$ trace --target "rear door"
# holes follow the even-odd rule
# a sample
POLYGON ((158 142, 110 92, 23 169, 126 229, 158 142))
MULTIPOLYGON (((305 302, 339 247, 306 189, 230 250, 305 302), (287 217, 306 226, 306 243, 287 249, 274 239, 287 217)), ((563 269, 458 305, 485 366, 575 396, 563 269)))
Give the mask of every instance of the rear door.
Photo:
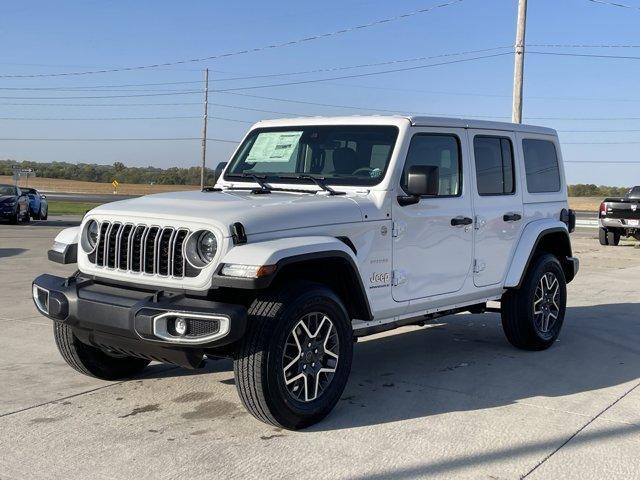
POLYGON ((478 288, 501 283, 504 277, 516 242, 520 235, 523 224, 523 210, 521 189, 517 181, 519 177, 518 164, 516 160, 516 137, 512 132, 479 130, 469 130, 468 135, 472 158, 473 178, 472 185, 475 219, 475 238, 474 283, 478 288))

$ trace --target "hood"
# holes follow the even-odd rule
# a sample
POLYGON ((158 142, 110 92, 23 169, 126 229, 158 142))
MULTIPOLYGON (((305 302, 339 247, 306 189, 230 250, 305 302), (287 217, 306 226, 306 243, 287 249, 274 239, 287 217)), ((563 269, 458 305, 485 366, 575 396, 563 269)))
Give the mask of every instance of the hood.
POLYGON ((249 191, 208 192, 194 191, 157 194, 105 204, 92 210, 90 214, 101 215, 142 223, 152 219, 173 221, 178 227, 181 221, 211 224, 228 235, 230 225, 236 222, 243 224, 248 235, 290 229, 295 229, 323 225, 364 221, 362 211, 354 199, 349 196, 330 196, 322 194, 275 192, 268 194, 253 194, 249 191))
POLYGON ((9 202, 15 201, 17 198, 17 196, 15 195, 0 195, 0 203, 9 202))

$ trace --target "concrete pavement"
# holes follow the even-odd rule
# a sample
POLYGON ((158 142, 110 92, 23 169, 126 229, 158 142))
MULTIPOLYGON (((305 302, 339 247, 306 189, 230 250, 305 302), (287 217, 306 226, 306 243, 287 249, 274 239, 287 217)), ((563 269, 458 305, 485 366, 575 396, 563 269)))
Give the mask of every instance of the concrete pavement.
POLYGON ((580 230, 573 238, 575 254, 581 258, 581 272, 569 288, 569 304, 564 329, 556 345, 545 352, 525 352, 514 349, 505 341, 497 314, 445 316, 424 328, 409 327, 363 339, 356 345, 351 379, 335 411, 323 422, 304 432, 284 431, 259 423, 243 410, 235 391, 230 361, 213 361, 202 371, 194 372, 163 365, 151 365, 140 378, 124 382, 106 382, 84 377, 66 366, 54 347, 50 322, 36 313, 31 301, 30 282, 38 273, 71 273, 74 269, 47 262, 46 253, 55 234, 74 219, 56 218, 20 226, 0 225, 0 323, 3 327, 0 345, 0 479, 135 478, 334 478, 365 479, 402 478, 640 478, 640 251, 629 242, 619 247, 600 247, 593 230, 580 230))

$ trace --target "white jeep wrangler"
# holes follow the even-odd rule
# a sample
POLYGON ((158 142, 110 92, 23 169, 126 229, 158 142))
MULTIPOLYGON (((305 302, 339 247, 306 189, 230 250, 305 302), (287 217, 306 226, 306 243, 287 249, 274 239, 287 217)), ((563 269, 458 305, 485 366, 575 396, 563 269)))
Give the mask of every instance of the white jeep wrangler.
POLYGON ((543 350, 555 342, 565 317, 566 285, 578 272, 578 260, 572 256, 569 234, 576 221, 567 204, 567 189, 556 131, 532 126, 445 118, 377 117, 310 118, 258 122, 248 133, 212 188, 191 192, 160 194, 106 204, 88 212, 79 227, 62 231, 48 257, 62 263, 78 263, 78 272, 68 279, 42 274, 33 283, 33 298, 39 311, 53 320, 56 344, 68 365, 85 374, 112 380, 136 375, 153 360, 198 369, 208 357, 233 357, 236 388, 244 405, 259 420, 290 429, 304 428, 324 418, 338 402, 349 376, 355 338, 460 312, 500 311, 507 340, 520 349, 543 350), (489 301, 500 301, 500 309, 486 307, 489 301))

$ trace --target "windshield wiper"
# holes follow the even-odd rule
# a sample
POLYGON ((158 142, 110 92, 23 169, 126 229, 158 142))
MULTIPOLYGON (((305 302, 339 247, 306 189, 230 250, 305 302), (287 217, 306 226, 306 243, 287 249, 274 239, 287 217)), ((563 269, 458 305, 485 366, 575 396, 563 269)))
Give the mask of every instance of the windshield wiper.
POLYGON ((347 192, 339 192, 330 187, 325 183, 326 179, 325 177, 318 177, 308 174, 300 174, 302 175, 283 176, 279 176, 276 178, 284 179, 310 180, 323 190, 328 192, 330 196, 331 195, 343 195, 347 192))
POLYGON ((271 193, 272 188, 264 182, 265 176, 259 176, 255 174, 244 172, 240 174, 227 174, 226 177, 244 178, 251 179, 260 186, 260 189, 252 189, 252 193, 271 193))

